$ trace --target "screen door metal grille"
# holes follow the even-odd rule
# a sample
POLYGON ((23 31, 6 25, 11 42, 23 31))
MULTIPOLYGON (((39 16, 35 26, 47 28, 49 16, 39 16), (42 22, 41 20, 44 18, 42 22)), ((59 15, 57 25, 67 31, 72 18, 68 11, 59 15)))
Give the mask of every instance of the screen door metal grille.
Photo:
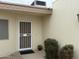
POLYGON ((27 48, 31 48, 31 22, 20 22, 20 49, 27 48))

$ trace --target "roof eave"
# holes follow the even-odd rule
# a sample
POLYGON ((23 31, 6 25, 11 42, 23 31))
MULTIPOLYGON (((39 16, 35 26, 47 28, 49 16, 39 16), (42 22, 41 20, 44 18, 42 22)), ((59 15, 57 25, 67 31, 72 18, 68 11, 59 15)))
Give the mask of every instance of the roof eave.
POLYGON ((52 13, 52 9, 48 8, 39 7, 31 6, 22 5, 16 4, 6 3, 0 2, 0 10, 4 10, 8 11, 6 10, 11 11, 15 11, 22 12, 26 13, 24 12, 29 13, 40 14, 40 15, 44 14, 42 15, 51 15, 52 13))

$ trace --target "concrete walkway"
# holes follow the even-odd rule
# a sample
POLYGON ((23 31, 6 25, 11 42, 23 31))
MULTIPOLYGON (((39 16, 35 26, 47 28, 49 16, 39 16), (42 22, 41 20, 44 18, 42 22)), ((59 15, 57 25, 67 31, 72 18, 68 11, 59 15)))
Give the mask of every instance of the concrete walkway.
POLYGON ((22 55, 24 59, 45 59, 45 52, 43 51, 35 51, 35 53, 30 54, 26 54, 22 55))

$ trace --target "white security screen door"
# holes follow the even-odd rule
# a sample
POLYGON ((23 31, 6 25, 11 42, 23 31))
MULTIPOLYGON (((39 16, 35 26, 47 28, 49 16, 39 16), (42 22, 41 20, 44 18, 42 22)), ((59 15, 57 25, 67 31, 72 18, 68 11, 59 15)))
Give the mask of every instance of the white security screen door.
POLYGON ((19 37, 20 41, 20 50, 24 50, 31 49, 31 22, 20 22, 20 29, 19 27, 20 31, 20 39, 19 37))

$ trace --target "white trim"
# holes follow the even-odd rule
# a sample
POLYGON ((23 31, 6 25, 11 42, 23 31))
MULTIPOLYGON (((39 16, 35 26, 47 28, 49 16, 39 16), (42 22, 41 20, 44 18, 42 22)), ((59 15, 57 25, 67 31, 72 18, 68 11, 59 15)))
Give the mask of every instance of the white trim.
POLYGON ((18 23, 18 51, 19 49, 19 43, 20 45, 19 39, 20 35, 19 34, 20 30, 19 32, 19 20, 18 23))
MULTIPOLYGON (((21 51, 28 50, 32 49, 32 22, 30 17, 28 20, 28 18, 24 20, 25 19, 20 18, 23 20, 18 20, 18 50, 21 51), (20 34, 19 35, 20 32, 20 28, 19 30, 20 26, 20 22, 31 22, 31 48, 26 48, 20 49, 20 38, 19 40, 20 34)), ((19 18, 18 17, 18 19, 19 19, 19 18)))
POLYGON ((24 49, 19 49, 19 51, 30 50, 33 48, 22 48, 24 49))

